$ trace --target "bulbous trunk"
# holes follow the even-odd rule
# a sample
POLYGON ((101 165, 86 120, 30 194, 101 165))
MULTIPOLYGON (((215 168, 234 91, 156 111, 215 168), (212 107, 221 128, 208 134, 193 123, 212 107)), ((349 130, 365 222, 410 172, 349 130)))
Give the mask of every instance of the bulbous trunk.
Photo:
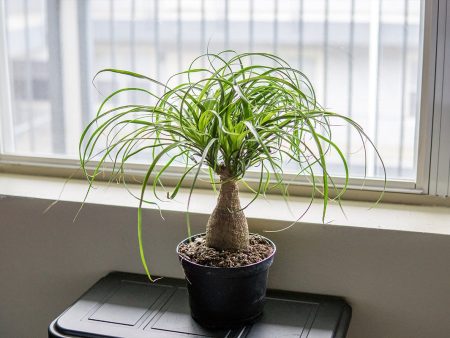
POLYGON ((219 250, 242 250, 248 248, 249 244, 249 233, 247 221, 243 211, 241 209, 238 186, 236 181, 229 180, 225 177, 221 177, 221 186, 218 199, 217 204, 208 221, 206 229, 206 245, 219 250))

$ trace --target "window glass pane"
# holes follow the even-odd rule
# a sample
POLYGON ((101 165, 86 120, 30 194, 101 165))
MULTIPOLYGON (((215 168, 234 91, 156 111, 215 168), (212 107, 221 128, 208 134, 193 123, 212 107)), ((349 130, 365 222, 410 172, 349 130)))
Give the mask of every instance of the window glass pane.
MULTIPOLYGON (((96 72, 103 68, 117 68, 133 70, 164 81, 172 74, 186 68, 193 59, 208 49, 216 52, 229 48, 239 52, 260 51, 275 53, 303 71, 311 80, 316 89, 319 102, 328 109, 351 117, 361 124, 377 146, 385 162, 389 179, 415 180, 416 171, 421 60, 420 42, 422 13, 420 0, 185 0, 98 0, 84 1, 54 0, 6 0, 5 23, 11 92, 13 130, 7 153, 76 157, 79 136, 82 129, 94 115, 101 100, 114 89, 143 84, 125 77, 101 76, 95 81, 96 89, 91 82, 96 72)), ((333 138, 350 156, 350 172, 353 177, 364 176, 364 151, 358 135, 345 126, 335 126, 333 138)), ((367 177, 382 177, 382 170, 374 152, 367 147, 367 177)), ((116 99, 123 103, 142 99, 136 93, 116 99)), ((342 174, 342 168, 337 166, 331 171, 337 175, 342 174)))
POLYGON ((5 149, 8 151, 22 154, 27 153, 52 153, 52 137, 49 137, 51 131, 48 126, 52 118, 49 97, 49 58, 48 51, 45 0, 38 1, 6 1, 6 9, 5 14, 6 18, 7 48, 9 60, 9 71, 11 78, 12 110, 14 149, 5 149))

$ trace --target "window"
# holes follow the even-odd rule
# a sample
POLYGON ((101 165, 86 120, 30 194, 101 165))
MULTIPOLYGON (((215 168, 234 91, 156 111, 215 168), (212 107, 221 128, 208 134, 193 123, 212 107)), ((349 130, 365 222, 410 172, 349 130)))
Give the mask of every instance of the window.
MULTIPOLYGON (((0 69, 4 69, 2 107, 2 153, 9 155, 54 156, 62 158, 76 158, 78 141, 82 128, 94 115, 103 93, 132 83, 129 78, 101 76, 96 82, 97 91, 90 82, 96 72, 103 68, 130 69, 163 80, 173 73, 185 68, 192 59, 207 50, 268 51, 279 55, 308 75, 316 89, 319 101, 327 108, 350 116, 360 123, 376 144, 385 162, 388 180, 395 186, 414 188, 419 180, 433 176, 433 166, 428 164, 427 153, 431 154, 431 145, 419 144, 419 132, 427 134, 432 128, 425 123, 429 116, 425 113, 423 79, 433 73, 434 57, 430 55, 424 62, 423 35, 427 24, 434 27, 429 34, 436 39, 441 25, 431 25, 440 13, 445 23, 446 1, 430 6, 419 0, 207 0, 98 0, 86 1, 64 0, 2 0, 2 55, 0 69), (422 155, 418 154, 421 147, 425 147, 422 155), (423 63, 431 68, 422 70, 423 63)), ((350 155, 350 173, 355 178, 364 176, 364 153, 357 136, 345 127, 337 127, 333 137, 350 155)), ((382 177, 381 165, 368 150, 368 178, 376 180, 382 177)), ((436 177, 446 177, 443 168, 436 177)))

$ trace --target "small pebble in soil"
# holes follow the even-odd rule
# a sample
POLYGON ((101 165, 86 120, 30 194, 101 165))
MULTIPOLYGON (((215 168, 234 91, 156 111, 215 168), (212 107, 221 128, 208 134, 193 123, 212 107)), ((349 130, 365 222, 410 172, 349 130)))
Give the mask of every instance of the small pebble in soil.
POLYGON ((262 236, 255 234, 251 234, 249 238, 250 242, 248 249, 240 251, 218 250, 206 246, 204 236, 198 237, 193 241, 186 244, 181 244, 179 248, 179 254, 184 258, 195 263, 202 265, 216 267, 240 267, 260 262, 272 254, 273 248, 262 236))

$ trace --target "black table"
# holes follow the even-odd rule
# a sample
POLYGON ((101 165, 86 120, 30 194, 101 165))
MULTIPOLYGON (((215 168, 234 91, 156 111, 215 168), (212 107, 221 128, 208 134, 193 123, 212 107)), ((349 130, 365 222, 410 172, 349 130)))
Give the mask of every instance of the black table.
POLYGON ((117 337, 138 338, 142 337, 169 338, 193 337, 260 338, 292 337, 309 338, 338 338, 345 337, 351 319, 351 307, 342 299, 337 297, 269 290, 267 294, 267 301, 263 315, 254 323, 237 329, 215 331, 202 328, 190 317, 187 291, 183 280, 165 278, 151 284, 145 276, 136 274, 113 272, 102 278, 61 315, 49 325, 49 338, 96 337, 117 337))

